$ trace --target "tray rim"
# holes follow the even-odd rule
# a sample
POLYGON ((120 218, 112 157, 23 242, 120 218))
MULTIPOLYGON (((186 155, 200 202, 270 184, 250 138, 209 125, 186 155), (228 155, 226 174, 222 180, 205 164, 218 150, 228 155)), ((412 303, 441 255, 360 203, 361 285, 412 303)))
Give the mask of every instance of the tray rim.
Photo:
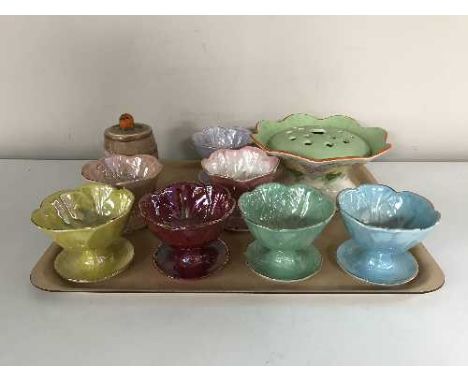
MULTIPOLYGON (((118 294, 147 294, 151 295, 168 294, 221 294, 270 295, 317 295, 315 294, 343 295, 415 295, 432 293, 442 288, 445 284, 445 275, 442 269, 436 260, 422 243, 416 246, 428 256, 434 264, 439 275, 440 281, 438 285, 421 291, 410 291, 402 289, 395 289, 391 287, 382 287, 376 286, 372 289, 342 290, 297 290, 283 291, 273 290, 269 291, 261 290, 200 290, 195 288, 186 290, 142 290, 136 289, 130 290, 98 290, 99 284, 96 283, 96 289, 92 290, 82 290, 79 283, 76 289, 71 288, 66 290, 52 289, 45 288, 38 283, 35 276, 43 258, 50 255, 50 252, 59 252, 61 247, 52 242, 42 254, 36 262, 29 276, 30 283, 36 288, 42 291, 56 293, 67 293, 118 294)), ((357 165, 371 183, 379 183, 374 175, 362 163, 357 165)), ((178 166, 200 164, 198 160, 164 161, 161 162, 178 166)), ((195 281, 185 281, 188 282, 197 282, 195 281)))

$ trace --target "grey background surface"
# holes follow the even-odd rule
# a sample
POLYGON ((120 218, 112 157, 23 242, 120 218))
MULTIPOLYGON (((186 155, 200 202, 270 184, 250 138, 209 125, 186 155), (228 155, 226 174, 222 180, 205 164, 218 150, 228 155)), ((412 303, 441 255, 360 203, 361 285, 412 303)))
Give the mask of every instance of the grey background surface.
POLYGON ((93 158, 101 155, 102 131, 116 121, 121 112, 130 112, 139 120, 154 126, 162 157, 176 159, 197 157, 187 144, 187 139, 193 131, 213 124, 253 126, 259 119, 277 119, 294 112, 308 112, 318 116, 341 114, 353 116, 366 126, 386 127, 395 148, 384 160, 467 160, 468 152, 465 148, 468 137, 466 104, 468 84, 468 17, 321 17, 180 17, 176 16, 144 17, 0 17, 0 108, 1 120, 0 158, 93 158))

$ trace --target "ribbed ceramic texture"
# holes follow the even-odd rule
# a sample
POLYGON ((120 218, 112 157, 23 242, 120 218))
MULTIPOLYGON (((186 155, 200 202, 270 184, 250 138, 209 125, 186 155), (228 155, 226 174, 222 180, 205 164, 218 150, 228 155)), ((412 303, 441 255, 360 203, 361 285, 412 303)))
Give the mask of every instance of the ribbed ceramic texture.
POLYGON ((228 258, 228 253, 224 243, 213 244, 219 238, 227 220, 232 213, 236 204, 228 190, 223 187, 215 185, 205 185, 194 183, 177 183, 168 186, 158 192, 146 195, 139 202, 140 210, 147 223, 150 230, 163 242, 154 255, 154 264, 169 277, 178 278, 199 278, 204 277, 224 266, 228 258))
POLYGON ((155 179, 162 169, 162 165, 154 156, 148 155, 143 155, 128 156, 116 154, 98 160, 89 162, 82 167, 82 174, 87 180, 104 183, 114 186, 124 186, 130 188, 136 184, 149 179, 155 179))
POLYGON ((367 248, 393 248, 403 251, 412 247, 421 241, 432 229, 439 220, 440 215, 428 200, 414 193, 406 191, 398 192, 385 185, 362 185, 357 188, 341 192, 338 197, 338 202, 346 227, 355 241, 361 246, 367 248))
POLYGON ((428 200, 414 193, 406 191, 397 192, 386 185, 362 185, 357 188, 343 191, 338 195, 338 202, 344 223, 352 238, 340 246, 337 253, 337 262, 346 272, 364 281, 376 284, 389 286, 400 285, 412 280, 418 274, 418 264, 408 250, 421 242, 439 221, 440 215, 428 200))
MULTIPOLYGON (((297 185, 288 186, 277 183, 269 183, 258 187, 253 191, 242 195, 239 201, 239 206, 245 219, 252 225, 257 227, 261 230, 284 233, 318 228, 313 226, 319 226, 327 222, 333 215, 335 211, 334 203, 330 199, 314 188, 299 184, 297 185)), ((312 237, 309 242, 313 241, 312 237)))
POLYGON ((172 246, 187 248, 201 246, 218 238, 223 228, 226 219, 231 215, 235 205, 235 201, 224 187, 213 185, 205 185, 194 183, 177 183, 168 186, 160 191, 144 196, 139 203, 141 213, 151 230, 164 242, 172 246))
POLYGON ((127 221, 134 199, 133 193, 124 189, 118 190, 108 185, 97 183, 85 185, 73 190, 65 190, 57 192, 44 199, 39 209, 33 211, 31 219, 33 223, 64 249, 55 260, 55 268, 62 277, 68 280, 78 282, 94 282, 104 280, 117 274, 124 270, 131 261, 134 254, 132 245, 120 236, 127 221), (120 239, 120 245, 115 245, 120 239))
POLYGON ((206 158, 215 151, 222 148, 229 149, 234 149, 243 147, 248 145, 251 143, 250 130, 238 127, 232 128, 217 126, 208 127, 192 135, 192 141, 197 151, 202 158, 206 158))
MULTIPOLYGON (((214 152, 208 158, 201 161, 202 167, 210 180, 207 183, 217 184, 226 187, 231 193, 236 200, 245 192, 252 190, 259 185, 265 183, 272 182, 275 178, 279 163, 279 158, 273 156, 269 156, 261 150, 252 146, 247 146, 240 149, 221 149, 214 152)), ((226 229, 238 231, 247 231, 248 229, 244 221, 238 208, 237 207, 227 224, 226 229)))
POLYGON ((254 271, 265 277, 282 281, 295 281, 309 277, 318 271, 321 263, 321 255, 311 244, 331 219, 335 211, 335 203, 316 189, 302 185, 297 185, 288 186, 277 183, 270 183, 259 186, 251 192, 245 193, 239 198, 239 207, 251 233, 257 240, 248 247, 246 254, 248 263, 254 271))
POLYGON ((152 155, 158 158, 158 148, 153 133, 152 128, 148 125, 141 123, 135 123, 133 128, 125 129, 120 128, 119 124, 107 128, 104 133, 104 152, 105 156, 116 154, 129 155, 129 156, 141 154, 145 154, 152 155))
POLYGON ((96 183, 84 185, 74 190, 56 192, 48 197, 41 203, 41 207, 32 213, 32 222, 48 235, 58 244, 66 249, 97 248, 104 247, 112 243, 121 233, 135 198, 129 190, 118 190, 110 186, 96 183))
POLYGON ((277 157, 269 156, 264 152, 257 148, 248 146, 237 150, 233 149, 221 149, 211 154, 208 158, 201 161, 202 167, 208 175, 215 175, 231 179, 238 182, 244 182, 266 175, 275 171, 280 161, 277 157))
POLYGON ((123 187, 130 190, 134 194, 136 202, 131 212, 125 231, 129 232, 145 227, 145 222, 141 217, 138 208, 137 201, 144 195, 153 191, 156 187, 157 178, 162 170, 163 166, 154 156, 142 154, 131 156, 114 154, 104 158, 86 163, 82 168, 82 176, 88 181, 104 183, 121 188, 123 187))

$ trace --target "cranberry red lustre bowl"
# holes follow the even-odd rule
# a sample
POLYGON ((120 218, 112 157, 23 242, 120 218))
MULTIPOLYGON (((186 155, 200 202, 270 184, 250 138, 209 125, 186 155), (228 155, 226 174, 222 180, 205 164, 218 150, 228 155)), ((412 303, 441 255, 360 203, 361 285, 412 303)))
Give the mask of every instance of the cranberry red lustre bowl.
POLYGON ((218 185, 206 185, 194 183, 175 183, 153 193, 145 195, 139 202, 140 211, 149 228, 162 242, 154 256, 154 265, 171 278, 191 279, 204 277, 222 268, 228 262, 228 250, 226 245, 219 237, 229 217, 233 212, 236 202, 227 189, 218 185))

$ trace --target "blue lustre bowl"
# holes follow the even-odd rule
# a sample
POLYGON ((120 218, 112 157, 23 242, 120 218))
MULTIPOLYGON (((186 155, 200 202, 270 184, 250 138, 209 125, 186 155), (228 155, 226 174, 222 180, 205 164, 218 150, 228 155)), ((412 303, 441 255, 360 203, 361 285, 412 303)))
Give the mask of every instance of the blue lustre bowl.
POLYGON ((418 273, 418 263, 408 250, 422 241, 440 220, 440 213, 436 211, 430 201, 419 195, 408 191, 397 192, 388 186, 375 184, 365 184, 353 189, 342 190, 337 199, 343 220, 351 238, 339 247, 337 253, 337 262, 344 271, 362 281, 383 286, 392 286, 401 285, 414 279, 418 273))
POLYGON ((202 158, 207 158, 215 151, 222 149, 238 149, 248 145, 251 143, 251 133, 248 129, 237 127, 230 128, 219 126, 212 126, 214 127, 209 127, 197 132, 192 135, 192 141, 195 148, 202 158))

